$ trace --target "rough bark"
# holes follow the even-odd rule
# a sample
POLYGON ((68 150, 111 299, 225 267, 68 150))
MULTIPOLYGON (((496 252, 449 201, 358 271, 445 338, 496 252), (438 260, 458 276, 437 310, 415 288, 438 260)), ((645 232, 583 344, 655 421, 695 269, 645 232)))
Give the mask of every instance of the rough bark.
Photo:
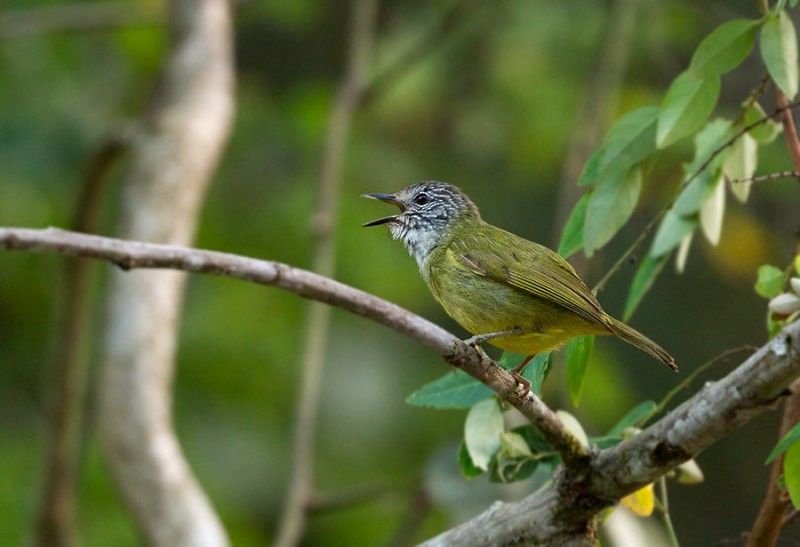
MULTIPOLYGON (((178 272, 114 272, 109 280, 102 364, 98 392, 100 434, 108 463, 120 491, 148 545, 179 546, 220 546, 228 543, 224 530, 183 456, 171 422, 171 390, 177 334, 185 275, 178 272)), ((131 152, 131 159, 123 184, 119 232, 123 237, 179 245, 191 243, 203 196, 228 133, 233 107, 232 92, 233 88, 230 9, 227 0, 176 0, 169 4, 169 46, 156 95, 131 152)))

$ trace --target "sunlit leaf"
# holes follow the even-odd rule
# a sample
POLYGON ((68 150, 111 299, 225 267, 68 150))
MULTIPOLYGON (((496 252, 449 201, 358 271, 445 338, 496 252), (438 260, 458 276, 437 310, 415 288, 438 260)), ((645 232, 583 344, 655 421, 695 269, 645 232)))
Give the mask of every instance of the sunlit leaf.
POLYGON ((760 43, 762 57, 769 73, 775 83, 790 101, 794 98, 798 90, 798 51, 796 31, 790 17, 784 10, 777 13, 770 13, 764 22, 761 30, 760 43))
POLYGON ((703 232, 710 243, 715 246, 718 244, 720 239, 725 207, 725 185, 721 176, 719 176, 709 198, 702 205, 700 211, 700 224, 703 232))
POLYGON ((587 335, 585 336, 580 336, 570 341, 567 345, 566 353, 567 363, 567 381, 571 398, 574 406, 578 407, 588 364, 593 349, 594 335, 587 335))
POLYGON ((640 517, 647 517, 652 514, 655 506, 655 502, 654 487, 652 483, 621 499, 621 504, 640 517))
POLYGON ((624 320, 628 320, 636 309, 647 292, 652 286, 656 278, 667 261, 668 255, 666 254, 660 257, 655 257, 648 254, 641 263, 634 278, 627 298, 623 315, 624 320))
POLYGON ((693 239, 693 233, 690 233, 681 240, 676 253, 675 266, 677 273, 683 273, 688 259, 689 250, 693 239))
POLYGON ((491 397, 493 392, 486 386, 460 369, 457 369, 425 385, 407 397, 406 402, 411 405, 443 409, 447 408, 456 409, 471 408, 476 402, 491 397))
POLYGON ((782 131, 782 125, 772 119, 766 119, 766 114, 760 104, 756 102, 746 108, 743 121, 743 125, 748 126, 761 120, 763 120, 748 131, 748 134, 760 144, 770 144, 782 131))
POLYGON ((620 436, 627 428, 635 426, 643 426, 640 422, 642 419, 650 415, 657 406, 655 402, 651 400, 648 400, 641 403, 632 409, 608 432, 607 436, 620 436))
POLYGON ((592 191, 583 194, 574 207, 569 217, 562 233, 557 252, 562 256, 566 258, 578 251, 583 247, 583 240, 584 226, 588 202, 592 191))
MULTIPOLYGON (((732 181, 752 178, 755 172, 757 165, 758 143, 751 135, 746 133, 734 142, 731 146, 728 154, 722 166, 722 170, 726 177, 732 181)), ((739 182, 733 182, 731 185, 731 190, 738 200, 745 202, 748 198, 751 185, 751 180, 739 182)))
POLYGON ((623 172, 655 151, 655 140, 656 128, 660 109, 656 106, 645 106, 627 113, 618 120, 610 130, 602 145, 602 153, 597 170, 599 175, 608 172, 623 172))
POLYGON ((588 201, 583 235, 585 252, 588 256, 592 256, 594 250, 599 249, 609 241, 629 219, 635 209, 641 192, 642 184, 641 168, 633 168, 628 173, 622 172, 612 172, 607 176, 600 176, 588 201))
POLYGON ((557 410, 556 415, 562 423, 565 429, 569 432, 579 441, 582 446, 587 447, 589 446, 589 441, 584 429, 575 416, 563 410, 557 410))
POLYGON ((757 279, 755 286, 756 293, 765 298, 773 298, 781 292, 784 282, 784 272, 776 267, 769 265, 763 265, 758 268, 757 279))
POLYGON ((750 52, 753 47, 758 21, 747 19, 739 19, 726 22, 719 26, 700 43, 690 62, 689 71, 699 76, 718 76, 738 66, 750 52))
POLYGON ((784 475, 784 481, 790 498, 795 509, 800 508, 800 443, 795 442, 788 448, 784 457, 783 467, 784 475))
POLYGON ((697 77, 685 71, 673 81, 668 90, 662 103, 657 126, 656 144, 658 148, 663 148, 693 133, 700 128, 714 110, 720 90, 720 81, 718 76, 697 77))
POLYGON ((656 233, 650 253, 651 256, 657 257, 664 256, 678 246, 681 241, 697 227, 698 221, 696 217, 685 217, 678 214, 673 210, 669 210, 663 218, 656 233))
POLYGON ((472 407, 466 417, 464 429, 464 438, 467 449, 474 465, 483 470, 487 470, 490 460, 500 447, 500 434, 503 430, 503 420, 502 411, 497 401, 492 398, 477 403, 472 407))

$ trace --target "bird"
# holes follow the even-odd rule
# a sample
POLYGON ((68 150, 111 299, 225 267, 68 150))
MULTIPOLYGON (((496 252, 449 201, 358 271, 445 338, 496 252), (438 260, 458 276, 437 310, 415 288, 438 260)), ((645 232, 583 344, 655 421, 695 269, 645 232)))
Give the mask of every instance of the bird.
POLYGON ((503 350, 527 356, 512 372, 521 383, 528 384, 521 376, 526 365, 536 354, 557 350, 573 338, 583 335, 614 335, 677 371, 675 360, 666 350, 636 330, 606 313, 595 296, 567 261, 551 249, 485 222, 471 199, 459 188, 449 183, 426 180, 411 185, 395 193, 369 193, 362 196, 397 206, 400 213, 365 223, 363 227, 387 225, 393 240, 400 240, 417 263, 421 275, 433 296, 449 316, 474 336, 465 341, 477 347, 485 341, 503 350))

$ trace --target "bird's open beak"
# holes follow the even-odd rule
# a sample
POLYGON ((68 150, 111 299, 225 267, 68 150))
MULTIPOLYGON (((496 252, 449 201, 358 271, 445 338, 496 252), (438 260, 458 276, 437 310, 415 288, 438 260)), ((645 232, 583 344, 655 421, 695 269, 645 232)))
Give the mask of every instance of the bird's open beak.
MULTIPOLYGON (((402 202, 397 199, 393 194, 376 193, 362 194, 361 196, 379 200, 397 206, 402 212, 405 211, 405 207, 402 202)), ((375 226, 399 221, 399 214, 390 216, 375 220, 364 224, 362 227, 375 226)))

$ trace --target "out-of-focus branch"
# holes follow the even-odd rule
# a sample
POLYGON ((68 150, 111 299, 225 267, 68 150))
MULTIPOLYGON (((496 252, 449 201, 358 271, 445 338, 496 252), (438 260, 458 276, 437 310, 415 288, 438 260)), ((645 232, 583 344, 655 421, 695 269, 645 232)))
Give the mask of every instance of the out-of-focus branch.
POLYGON ((320 275, 281 264, 217 252, 121 240, 52 229, 40 230, 0 228, 0 248, 59 253, 109 261, 126 270, 137 268, 166 268, 225 276, 274 286, 362 315, 417 340, 442 355, 450 363, 483 382, 532 421, 568 464, 557 473, 552 483, 520 502, 510 504, 496 503, 485 514, 430 541, 427 545, 489 545, 525 542, 545 544, 571 543, 590 545, 595 515, 626 495, 650 483, 674 467, 691 458, 756 415, 774 407, 789 386, 800 374, 800 320, 791 324, 724 378, 706 384, 698 393, 644 431, 592 457, 578 458, 572 436, 564 430, 555 414, 531 393, 522 394, 512 375, 440 327, 387 301, 320 275))
MULTIPOLYGON (((312 269, 323 276, 332 276, 335 269, 336 245, 336 232, 338 225, 338 205, 342 176, 342 167, 353 117, 359 105, 367 80, 377 15, 377 0, 354 0, 352 7, 351 36, 346 69, 330 117, 322 159, 320 180, 317 192, 317 206, 312 223, 312 229, 317 240, 312 269)), ((275 546, 280 547, 291 547, 299 543, 304 529, 307 502, 313 491, 314 436, 316 428, 316 420, 330 320, 330 308, 320 303, 312 303, 306 333, 300 392, 297 400, 292 460, 293 464, 275 546)))
POLYGON ((52 32, 68 32, 85 31, 120 27, 162 24, 164 19, 162 2, 138 2, 118 1, 116 2, 89 2, 50 6, 0 13, 0 39, 8 39, 52 32))
MULTIPOLYGON (((185 275, 178 272, 113 272, 108 281, 101 367, 98 386, 98 420, 100 437, 113 478, 142 535, 144 544, 155 546, 217 547, 229 545, 224 529, 183 456, 172 422, 172 380, 185 275)), ((191 243, 205 191, 227 138, 233 112, 233 70, 231 10, 228 0, 172 0, 168 5, 168 44, 156 94, 142 119, 123 180, 118 232, 128 238, 182 245, 191 243)))
MULTIPOLYGON (((62 294, 66 296, 62 308, 54 368, 48 387, 50 402, 48 441, 43 485, 38 517, 35 544, 43 547, 68 547, 79 543, 76 519, 76 484, 78 475, 88 360, 86 350, 89 327, 91 263, 83 259, 66 258, 63 265, 62 294)), ((98 149, 88 164, 72 224, 75 230, 83 232, 97 232, 99 226, 102 199, 105 194, 105 183, 108 179, 107 174, 113 164, 127 150, 130 140, 129 132, 120 132, 110 136, 98 149)))

